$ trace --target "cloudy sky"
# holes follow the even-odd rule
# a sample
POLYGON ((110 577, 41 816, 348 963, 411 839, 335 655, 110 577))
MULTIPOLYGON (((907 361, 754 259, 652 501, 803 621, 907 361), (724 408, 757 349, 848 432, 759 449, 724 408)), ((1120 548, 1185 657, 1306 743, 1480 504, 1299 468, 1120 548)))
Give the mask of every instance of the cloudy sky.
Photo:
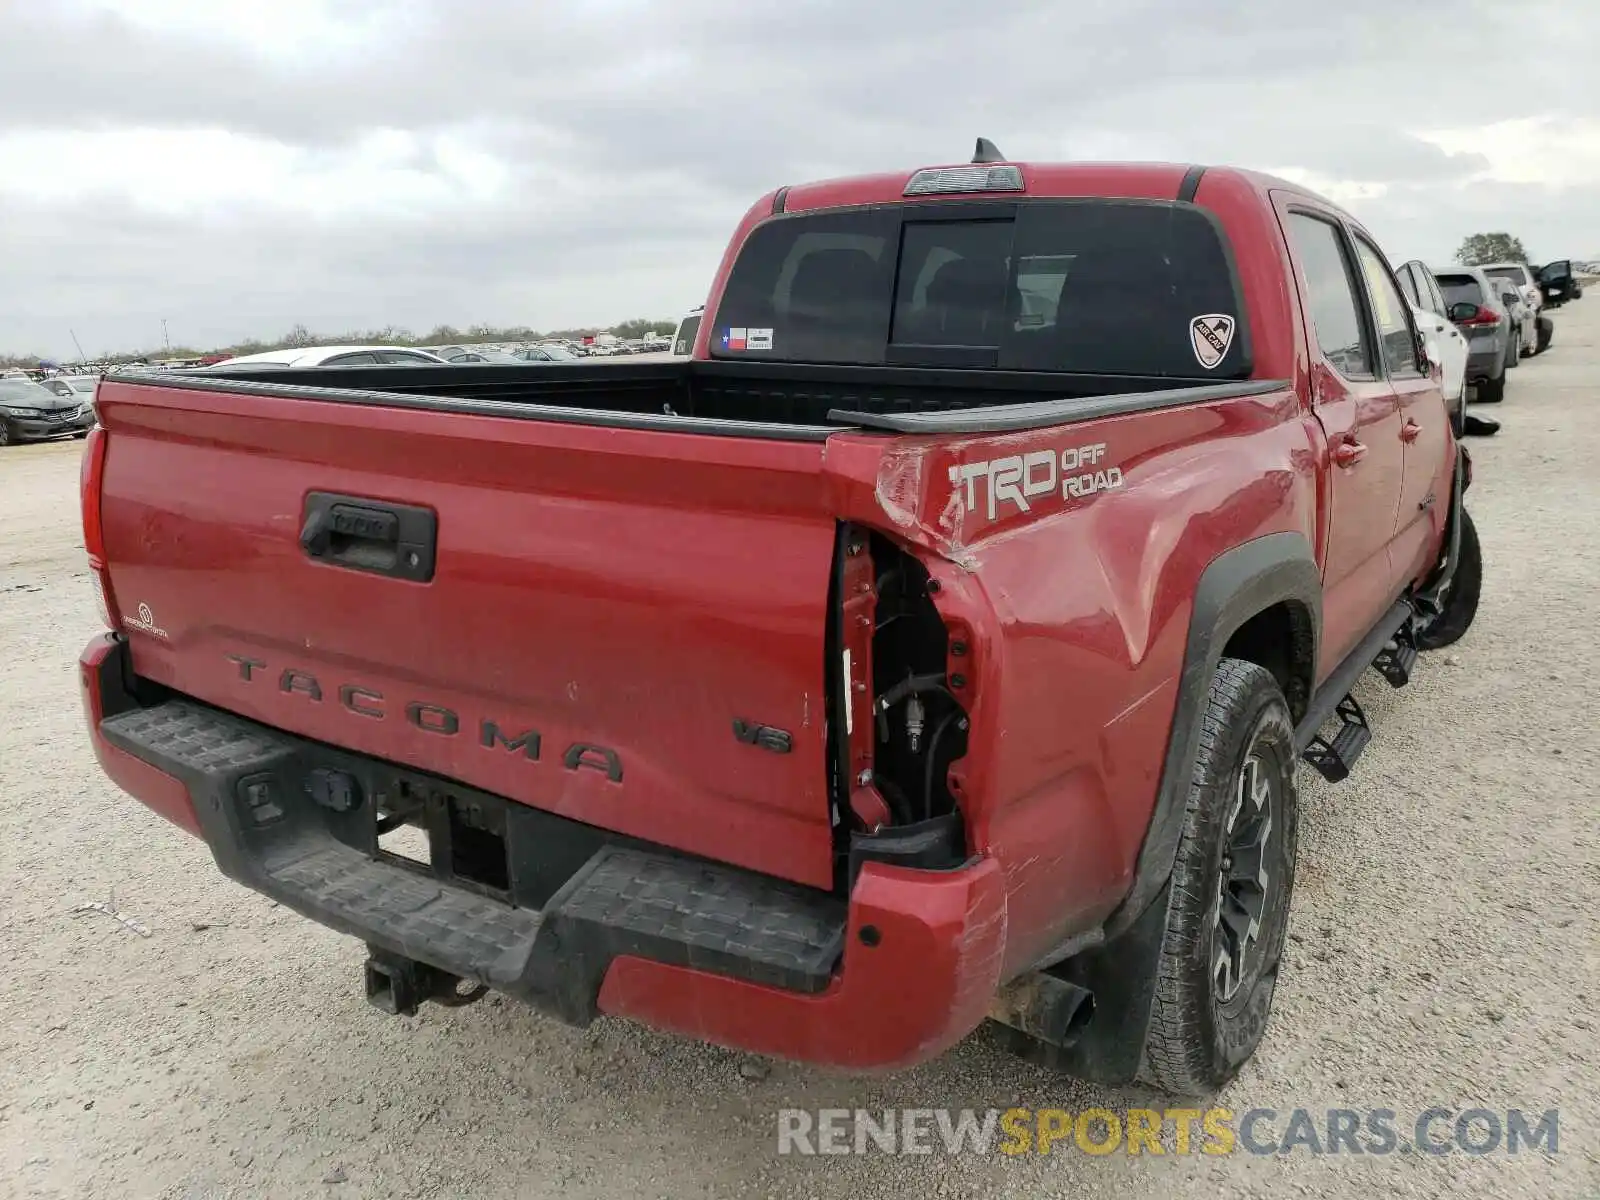
POLYGON ((174 341, 203 347, 287 330, 487 323, 555 327, 679 313, 702 300, 725 237, 751 200, 770 187, 828 175, 963 160, 980 133, 1015 159, 1147 158, 1252 165, 1317 187, 1355 210, 1394 258, 1446 258, 1466 233, 1507 228, 1538 258, 1600 255, 1600 5, 1573 0, 1415 4, 1391 0, 1017 0, 635 0, 8 0, 0 44, 0 351, 72 354, 71 329, 90 353, 160 346, 163 317, 174 341))

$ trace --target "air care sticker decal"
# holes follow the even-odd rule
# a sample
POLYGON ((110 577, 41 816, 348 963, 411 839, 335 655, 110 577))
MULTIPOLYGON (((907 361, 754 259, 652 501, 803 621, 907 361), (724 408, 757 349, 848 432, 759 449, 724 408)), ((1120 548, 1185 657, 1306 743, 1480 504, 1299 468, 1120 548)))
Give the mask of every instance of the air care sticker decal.
POLYGON ((1236 325, 1235 318, 1230 315, 1213 313, 1194 317, 1190 323, 1191 344, 1198 361, 1207 370, 1214 369, 1225 357, 1231 344, 1236 325))
POLYGON ((773 330, 769 328, 750 328, 748 332, 747 349, 754 351, 758 350, 769 351, 773 349, 773 330))
POLYGON ((747 329, 742 327, 731 327, 723 334, 722 343, 724 349, 732 351, 744 351, 747 346, 747 329))

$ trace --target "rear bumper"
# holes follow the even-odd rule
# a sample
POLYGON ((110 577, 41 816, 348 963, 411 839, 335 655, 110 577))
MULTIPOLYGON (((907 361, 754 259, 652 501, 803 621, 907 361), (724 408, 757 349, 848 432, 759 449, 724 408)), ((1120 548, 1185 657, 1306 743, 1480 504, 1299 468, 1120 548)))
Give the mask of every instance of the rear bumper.
POLYGON ((168 819, 205 839, 223 873, 317 921, 386 951, 505 992, 577 1025, 603 1011, 732 1047, 845 1069, 900 1069, 934 1057, 972 1030, 984 1017, 998 985, 1005 939, 1005 905, 1000 870, 991 859, 941 873, 866 863, 847 902, 822 892, 615 837, 607 832, 292 736, 180 697, 141 695, 122 637, 106 634, 92 641, 79 660, 86 712, 96 755, 113 782, 168 819), (430 831, 432 865, 406 864, 376 855, 375 815, 394 809, 396 792, 406 795, 430 831), (480 831, 503 840, 503 866, 485 868, 480 831))
POLYGON ((1494 345, 1480 349, 1475 346, 1469 353, 1466 370, 1466 379, 1469 384, 1484 380, 1498 378, 1505 370, 1505 343, 1497 339, 1494 345))

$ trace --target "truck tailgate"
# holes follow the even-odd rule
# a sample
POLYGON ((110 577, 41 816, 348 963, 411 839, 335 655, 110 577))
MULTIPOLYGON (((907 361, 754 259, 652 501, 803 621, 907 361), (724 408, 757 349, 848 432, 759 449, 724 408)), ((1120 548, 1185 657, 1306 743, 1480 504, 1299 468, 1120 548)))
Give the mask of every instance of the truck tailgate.
POLYGON ((824 716, 825 638, 836 534, 821 441, 696 435, 107 381, 97 402, 108 437, 101 495, 109 579, 139 676, 272 726, 459 781, 583 822, 819 887, 832 886, 833 863, 824 716), (426 582, 359 568, 387 561, 361 552, 362 502, 380 514, 411 505, 436 520, 434 571, 426 582), (349 561, 314 557, 301 542, 314 493, 358 507, 356 523, 309 540, 324 551, 330 535, 349 561), (788 753, 779 737, 752 738, 759 725, 790 735, 788 753))

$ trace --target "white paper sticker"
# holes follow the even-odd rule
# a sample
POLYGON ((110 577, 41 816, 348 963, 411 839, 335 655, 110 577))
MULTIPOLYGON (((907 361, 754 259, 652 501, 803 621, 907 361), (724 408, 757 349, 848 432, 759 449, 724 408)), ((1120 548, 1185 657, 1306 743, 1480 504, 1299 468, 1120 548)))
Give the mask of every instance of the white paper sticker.
POLYGON ((843 654, 843 669, 845 688, 845 721, 847 735, 853 734, 853 700, 852 657, 850 649, 844 649, 843 654))
POLYGON ((773 347, 773 330, 769 328, 750 328, 748 332, 747 349, 754 351, 759 350, 770 351, 773 347))

